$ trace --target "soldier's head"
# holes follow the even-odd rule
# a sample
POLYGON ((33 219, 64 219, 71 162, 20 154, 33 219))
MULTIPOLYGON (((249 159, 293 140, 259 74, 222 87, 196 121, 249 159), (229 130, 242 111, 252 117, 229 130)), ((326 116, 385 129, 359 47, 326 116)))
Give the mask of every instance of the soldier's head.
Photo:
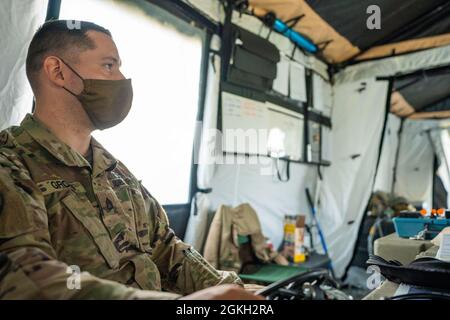
POLYGON ((77 96, 85 90, 84 79, 121 80, 125 78, 120 71, 121 62, 119 54, 110 32, 106 29, 94 23, 82 21, 64 20, 54 20, 45 23, 37 31, 33 37, 29 47, 26 62, 26 73, 36 99, 37 105, 39 100, 45 101, 44 106, 49 101, 55 101, 71 110, 87 116, 83 111, 82 104, 77 96))

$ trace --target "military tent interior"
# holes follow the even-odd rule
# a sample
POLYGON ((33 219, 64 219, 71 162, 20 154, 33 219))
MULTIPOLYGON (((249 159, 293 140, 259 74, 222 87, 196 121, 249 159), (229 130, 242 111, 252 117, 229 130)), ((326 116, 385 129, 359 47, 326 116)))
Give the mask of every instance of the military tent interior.
MULTIPOLYGON (((450 208, 450 2, 443 0, 358 0, 323 1, 315 0, 84 0, 45 0, 19 1, 1 1, 0 129, 18 124, 25 114, 32 112, 33 96, 25 74, 26 51, 33 34, 46 19, 69 19, 93 21, 110 29, 122 56, 125 71, 134 80, 135 98, 130 116, 120 125, 110 130, 94 132, 95 136, 132 170, 166 209, 172 227, 180 238, 202 252, 212 215, 221 204, 233 207, 248 202, 257 212, 263 232, 277 249, 282 245, 285 215, 304 214, 308 225, 312 223, 311 206, 305 190, 309 190, 336 278, 345 283, 352 276, 368 277, 364 266, 353 276, 358 246, 371 197, 375 191, 393 193, 424 209, 450 208), (247 134, 237 145, 227 129, 259 129, 259 120, 270 121, 283 115, 297 119, 288 123, 286 131, 258 140, 247 134), (366 24, 372 13, 365 10, 374 4, 381 11, 381 28, 370 28, 366 24), (274 28, 278 21, 301 37, 302 43, 274 28), (237 105, 247 108, 242 115, 233 113, 237 105)), ((317 228, 312 233, 316 252, 324 253, 317 228)))

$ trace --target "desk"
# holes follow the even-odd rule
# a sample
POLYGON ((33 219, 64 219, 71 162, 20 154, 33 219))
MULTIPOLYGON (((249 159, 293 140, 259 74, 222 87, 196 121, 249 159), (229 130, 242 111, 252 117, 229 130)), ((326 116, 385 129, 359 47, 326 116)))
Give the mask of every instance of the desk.
MULTIPOLYGON (((437 254, 438 247, 434 246, 430 241, 424 240, 413 240, 400 238, 395 233, 379 239, 375 241, 374 252, 377 255, 387 260, 396 260, 404 264, 408 264, 414 260, 421 257, 433 257, 437 254)), ((386 297, 390 297, 394 296, 400 284, 385 280, 380 287, 374 290, 365 297, 364 300, 378 300, 386 297)))
POLYGON ((374 254, 379 256, 386 260, 396 260, 404 264, 408 264, 417 258, 416 256, 432 247, 434 245, 428 240, 413 240, 409 239, 401 238, 395 233, 394 233, 387 236, 377 239, 374 244, 374 254))

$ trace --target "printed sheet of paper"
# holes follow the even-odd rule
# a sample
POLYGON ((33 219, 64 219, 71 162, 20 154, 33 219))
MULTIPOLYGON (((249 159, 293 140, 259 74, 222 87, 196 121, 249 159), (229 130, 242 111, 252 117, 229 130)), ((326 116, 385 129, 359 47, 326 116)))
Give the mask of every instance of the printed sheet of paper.
POLYGON ((288 96, 289 92, 289 73, 290 63, 289 59, 283 56, 281 56, 281 60, 278 62, 277 67, 277 76, 273 84, 273 90, 278 92, 282 94, 283 95, 288 96))
POLYGON ((290 87, 290 98, 301 101, 305 102, 307 101, 306 86, 305 70, 304 66, 298 63, 291 61, 290 66, 290 82, 289 80, 290 87))
POLYGON ((441 243, 436 258, 447 262, 450 262, 450 234, 446 233, 444 233, 443 235, 442 233, 441 243))
POLYGON ((327 82, 320 76, 314 73, 313 76, 313 101, 314 109, 319 112, 328 117, 332 116, 331 115, 332 101, 332 92, 331 85, 327 82))

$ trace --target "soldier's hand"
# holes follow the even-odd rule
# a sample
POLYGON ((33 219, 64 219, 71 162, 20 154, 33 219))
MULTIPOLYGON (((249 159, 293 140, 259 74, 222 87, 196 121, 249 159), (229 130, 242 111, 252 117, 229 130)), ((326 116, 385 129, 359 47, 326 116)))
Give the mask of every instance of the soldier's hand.
POLYGON ((183 297, 179 299, 186 300, 264 300, 264 297, 257 295, 247 291, 241 287, 237 285, 228 284, 226 285, 221 285, 204 289, 183 297))

